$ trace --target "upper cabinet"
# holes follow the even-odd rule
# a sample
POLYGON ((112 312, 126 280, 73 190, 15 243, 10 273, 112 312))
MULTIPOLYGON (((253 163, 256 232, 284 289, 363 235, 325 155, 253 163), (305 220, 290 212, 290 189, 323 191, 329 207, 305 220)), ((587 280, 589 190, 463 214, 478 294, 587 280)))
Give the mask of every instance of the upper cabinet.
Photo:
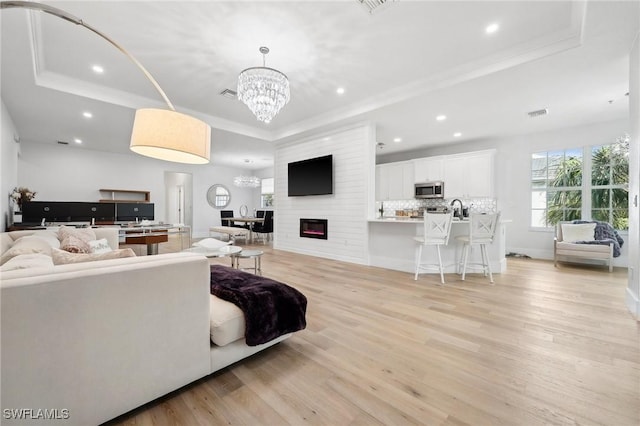
POLYGON ((444 181, 444 198, 491 198, 495 197, 494 184, 494 162, 495 150, 485 150, 460 154, 421 158, 407 161, 382 164, 376 166, 376 201, 397 200, 414 199, 414 183, 444 181))
POLYGON ((414 160, 414 168, 415 166, 414 179, 415 183, 419 183, 439 181, 444 181, 444 163, 443 156, 439 156, 437 157, 432 157, 422 158, 414 160))
POLYGON ((484 197, 491 198, 495 196, 493 177, 495 150, 488 150, 455 155, 447 156, 444 165, 444 179, 445 185, 444 192, 446 198, 480 198, 484 197))
POLYGON ((414 198, 414 166, 413 161, 408 161, 404 162, 399 162, 376 165, 376 200, 380 201, 393 200, 404 200, 414 198))

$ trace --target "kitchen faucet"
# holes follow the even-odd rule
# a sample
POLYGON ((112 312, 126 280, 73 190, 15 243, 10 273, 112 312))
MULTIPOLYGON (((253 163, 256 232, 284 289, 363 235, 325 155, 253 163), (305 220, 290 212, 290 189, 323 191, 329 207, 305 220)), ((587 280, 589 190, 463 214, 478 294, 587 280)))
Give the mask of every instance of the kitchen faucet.
POLYGON ((463 218, 463 205, 460 199, 455 199, 449 204, 453 207, 456 202, 457 201, 460 205, 460 207, 457 214, 456 215, 456 211, 454 208, 454 217, 458 217, 461 221, 463 218))

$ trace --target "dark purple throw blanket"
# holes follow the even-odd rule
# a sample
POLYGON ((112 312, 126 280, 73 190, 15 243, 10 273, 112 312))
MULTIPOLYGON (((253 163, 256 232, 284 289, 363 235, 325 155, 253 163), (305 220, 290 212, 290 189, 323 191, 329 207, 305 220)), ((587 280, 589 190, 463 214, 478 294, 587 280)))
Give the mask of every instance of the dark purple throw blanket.
POLYGON ((621 248, 624 243, 624 241, 615 229, 608 222, 593 221, 575 220, 571 223, 578 224, 595 223, 594 236, 594 241, 578 241, 575 243, 584 244, 609 245, 613 245, 613 257, 619 257, 621 254, 621 248))
POLYGON ((244 312, 246 325, 245 336, 247 345, 254 346, 268 342, 282 335, 306 328, 306 319, 305 319, 307 300, 305 296, 297 290, 287 285, 274 280, 221 265, 211 265, 210 270, 210 292, 221 299, 235 304, 244 312))

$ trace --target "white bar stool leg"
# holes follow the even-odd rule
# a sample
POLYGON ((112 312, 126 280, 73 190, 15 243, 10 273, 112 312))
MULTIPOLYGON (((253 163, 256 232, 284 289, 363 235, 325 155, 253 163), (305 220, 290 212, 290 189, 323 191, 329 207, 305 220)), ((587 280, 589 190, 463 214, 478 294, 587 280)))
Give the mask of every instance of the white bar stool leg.
POLYGON ((416 250, 415 263, 415 273, 414 280, 417 280, 419 272, 421 258, 422 256, 422 249, 423 245, 421 243, 416 250))
POLYGON ((444 277, 442 261, 441 255, 440 246, 438 243, 436 246, 438 257, 439 264, 439 268, 441 279, 441 283, 444 284, 445 284, 444 277))
POLYGON ((466 280, 465 279, 466 271, 468 256, 469 248, 469 244, 465 244, 464 246, 463 253, 463 258, 462 277, 462 281, 466 280))
POLYGON ((490 282, 493 284, 494 282, 492 275, 492 273, 490 263, 488 257, 486 246, 487 245, 483 244, 481 246, 483 250, 486 264, 489 275, 490 282))

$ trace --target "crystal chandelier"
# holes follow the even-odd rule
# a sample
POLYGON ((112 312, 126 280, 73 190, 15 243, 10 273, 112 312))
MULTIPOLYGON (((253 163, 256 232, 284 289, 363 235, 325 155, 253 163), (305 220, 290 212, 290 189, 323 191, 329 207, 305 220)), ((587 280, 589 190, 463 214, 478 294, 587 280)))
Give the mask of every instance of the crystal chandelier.
POLYGON ((269 123, 274 117, 290 100, 290 92, 289 81, 286 75, 272 68, 265 67, 265 57, 269 50, 267 47, 260 47, 259 51, 263 56, 263 66, 248 68, 244 70, 240 73, 238 78, 237 95, 238 99, 245 103, 258 119, 263 122, 269 123))
POLYGON ((258 177, 254 176, 238 176, 234 178, 234 185, 240 187, 248 187, 255 188, 259 186, 260 186, 260 180, 258 177))

